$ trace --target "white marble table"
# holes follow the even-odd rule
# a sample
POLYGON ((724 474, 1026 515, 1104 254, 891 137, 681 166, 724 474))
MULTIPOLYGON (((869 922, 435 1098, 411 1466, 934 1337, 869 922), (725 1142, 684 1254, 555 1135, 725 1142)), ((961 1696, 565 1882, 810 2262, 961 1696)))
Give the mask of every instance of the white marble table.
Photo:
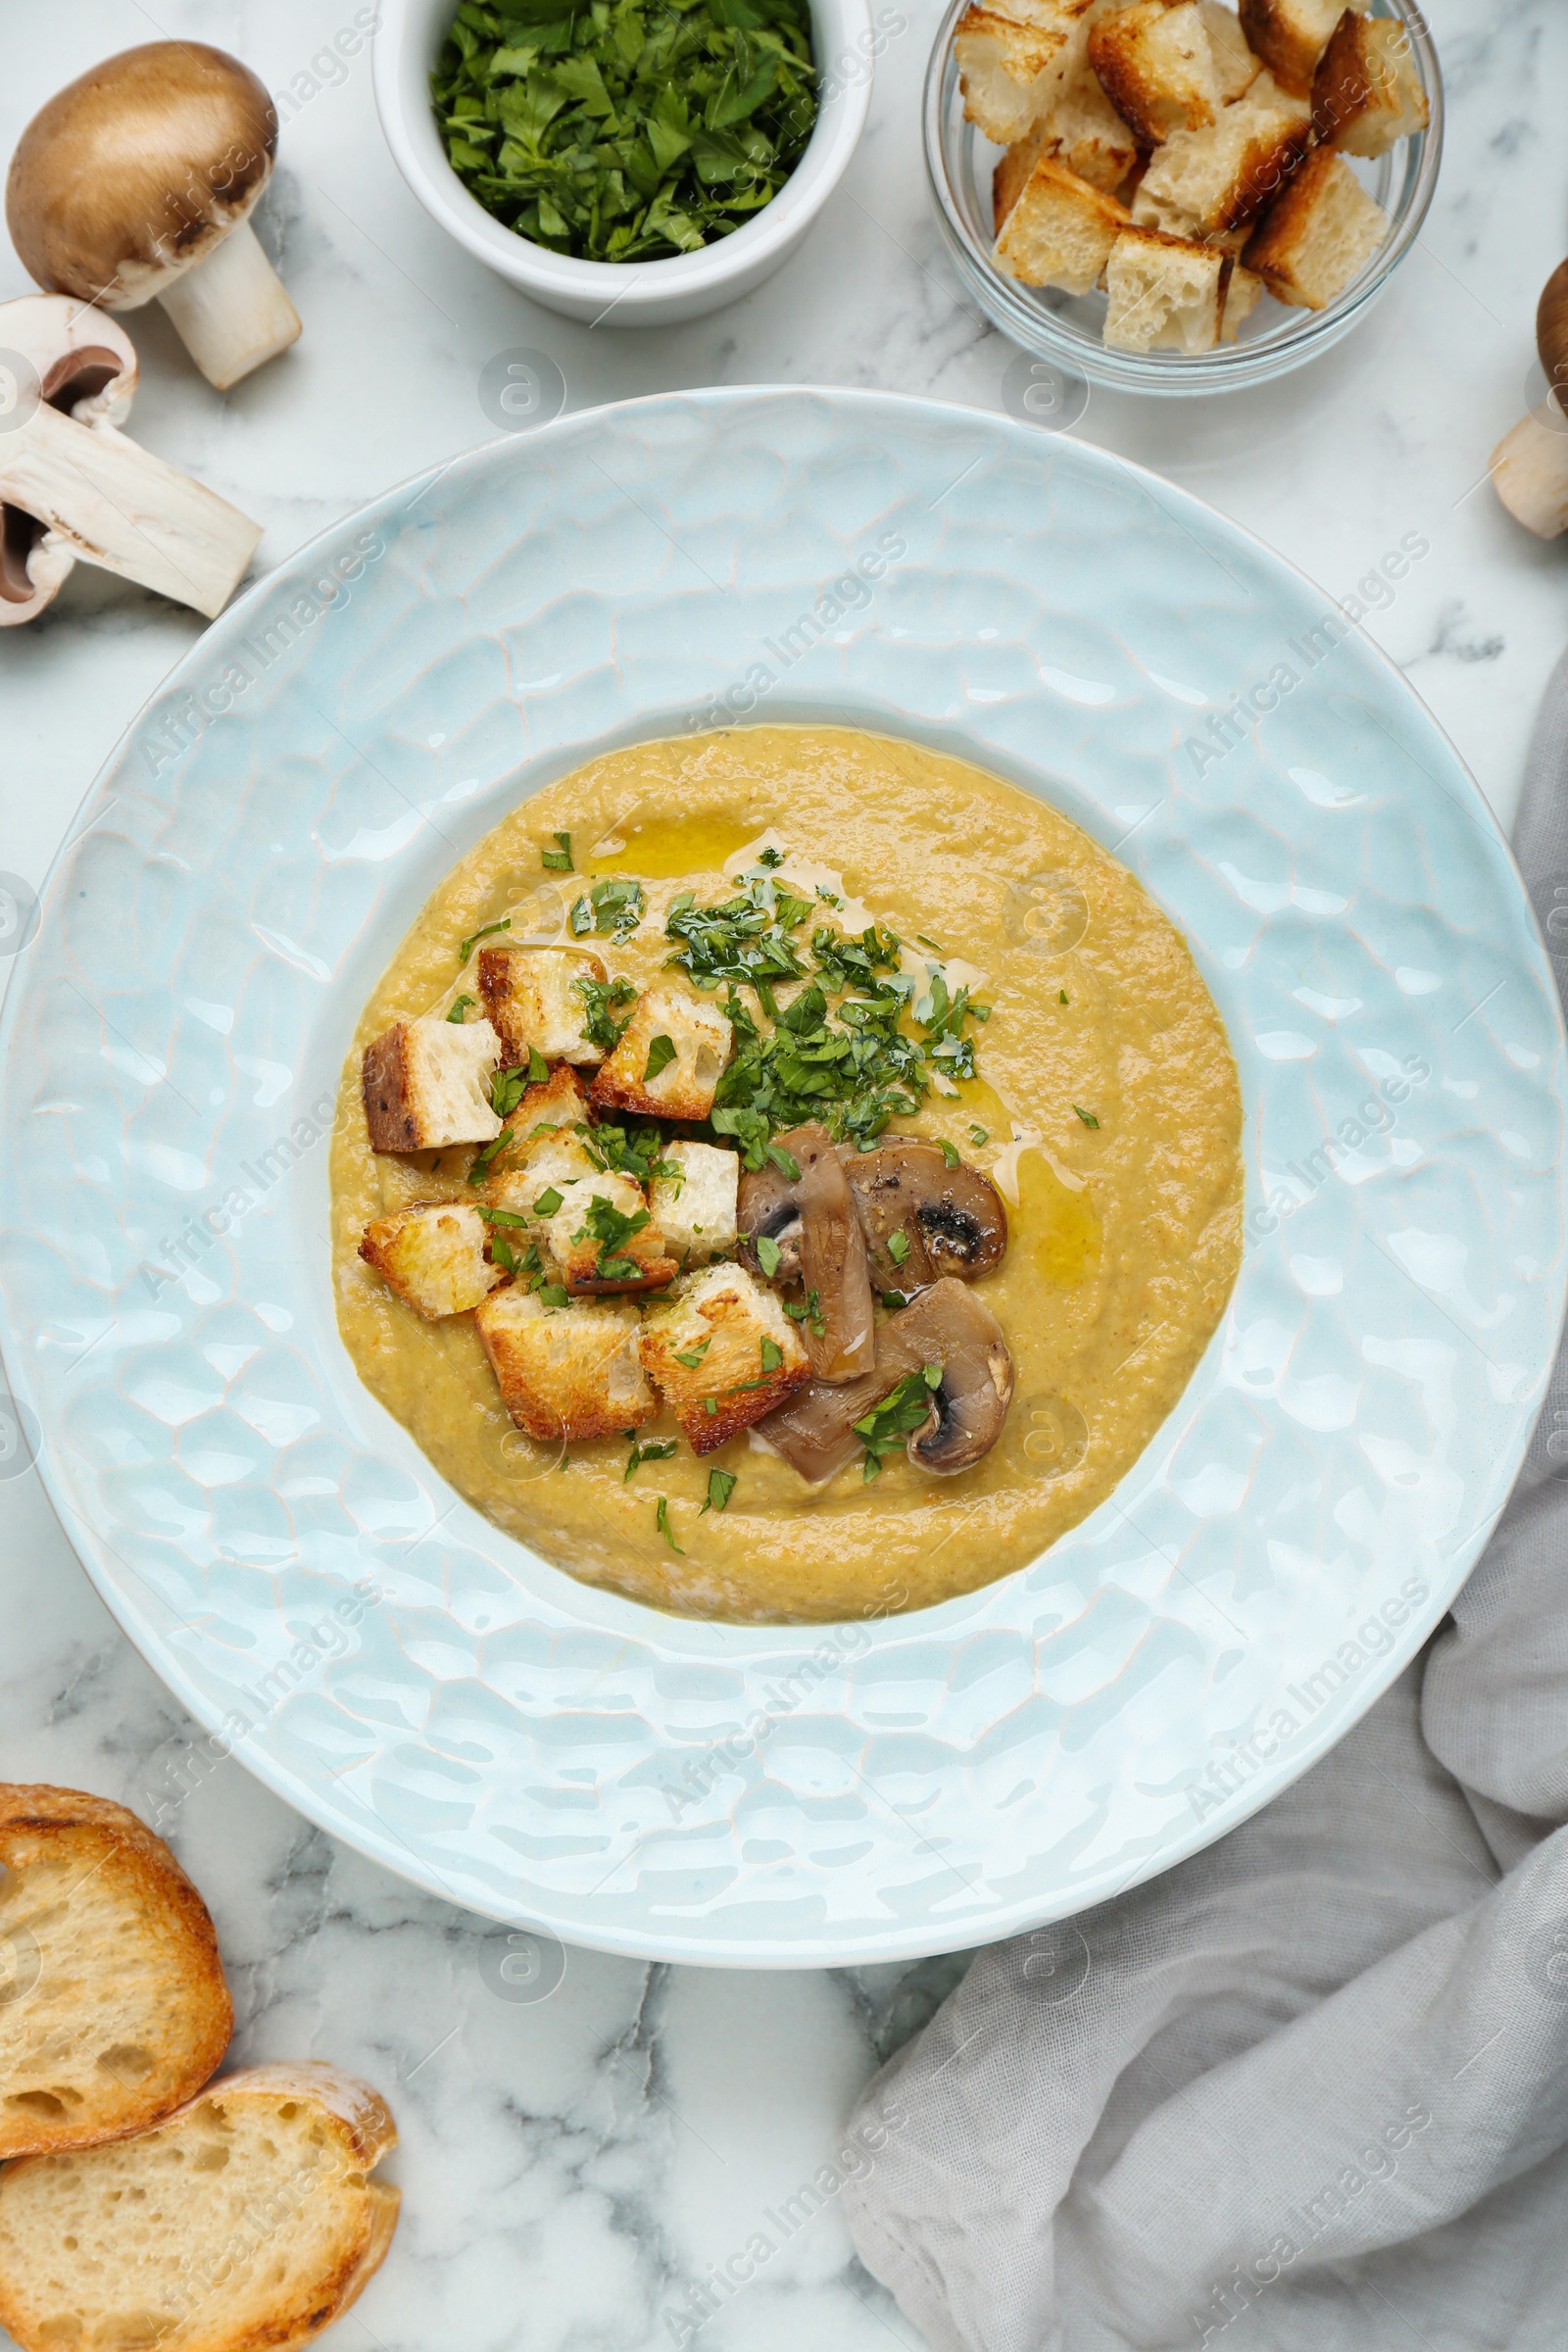
MULTIPOLYGON (((493 1933, 340 1849, 226 1763, 179 1775, 191 1728, 106 1614, 65 1542, 33 1474, 0 1480, 0 1778, 73 1783, 153 1810, 215 1909, 240 2011, 236 2056, 326 2055, 375 2080, 399 2113, 406 2218, 387 2268, 332 2340, 392 2348, 622 2352, 686 2340, 686 2295, 830 2160, 842 2117, 873 2062, 920 2019, 962 1963, 823 1975, 709 1975, 573 1952, 548 2000, 506 1998, 493 1933)), ((532 308, 446 242, 406 192, 380 140, 366 57, 326 69, 322 45, 355 15, 349 0, 80 0, 48 9, 0 0, 0 142, 6 153, 36 105, 99 55, 167 33, 221 42, 297 99, 260 226, 307 322, 298 350, 220 399, 197 377, 156 311, 129 321, 143 362, 136 435, 266 522, 259 569, 390 483, 492 434, 476 386, 493 354, 529 345, 556 358, 573 409, 662 387, 771 381, 870 384, 995 409, 1011 350, 959 301, 926 207, 916 104, 937 0, 900 0, 909 24, 882 61, 865 143, 805 250, 769 286, 715 318, 658 334, 570 327, 532 308)), ((1147 406, 1098 391, 1077 431, 1162 470, 1256 531, 1340 597, 1412 532, 1432 548, 1366 625, 1426 697, 1504 819, 1512 813, 1533 710, 1565 633, 1565 549, 1539 547, 1506 519, 1482 477, 1492 444, 1543 388, 1533 356, 1534 301, 1563 250, 1568 185, 1559 102, 1568 80, 1568 12, 1559 0, 1429 0, 1450 91, 1448 157, 1427 230, 1372 320, 1316 367, 1253 396, 1147 406)), ((39 625, 0 634, 0 866, 36 883, 120 732, 201 626, 194 616, 81 568, 39 625)), ((700 2330, 709 2352, 858 2352, 916 2334, 856 2261, 832 2195, 770 2264, 700 2330)), ((0 298, 27 290, 7 248, 0 298)))

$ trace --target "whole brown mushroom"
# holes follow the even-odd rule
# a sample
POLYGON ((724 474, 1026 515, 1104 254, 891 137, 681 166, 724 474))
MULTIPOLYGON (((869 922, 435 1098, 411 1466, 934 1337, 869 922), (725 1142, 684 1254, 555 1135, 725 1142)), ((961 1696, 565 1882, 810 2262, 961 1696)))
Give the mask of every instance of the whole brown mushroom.
POLYGON ((1516 519, 1542 539, 1553 539, 1568 531, 1568 264, 1565 260, 1546 282, 1537 311, 1537 352, 1549 383, 1548 398, 1516 424, 1494 453, 1489 466, 1499 500, 1516 519))
POLYGON ((112 55, 56 94, 25 127, 13 157, 7 186, 7 220, 18 256, 40 285, 116 313, 159 300, 208 381, 224 390, 297 340, 300 318, 256 237, 248 220, 272 172, 277 130, 276 111, 259 77, 227 53, 195 41, 159 41, 112 55))

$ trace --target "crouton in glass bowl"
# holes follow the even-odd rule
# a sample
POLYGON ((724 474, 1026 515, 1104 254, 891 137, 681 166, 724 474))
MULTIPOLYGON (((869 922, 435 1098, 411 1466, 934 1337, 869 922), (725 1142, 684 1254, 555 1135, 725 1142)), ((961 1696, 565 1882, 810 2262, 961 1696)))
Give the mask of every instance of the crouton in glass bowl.
POLYGON ((1242 19, 1210 0, 951 0, 934 43, 924 89, 924 147, 937 217, 962 282, 996 326, 1026 351, 1093 382, 1166 396, 1237 389, 1281 375, 1340 340, 1374 302, 1419 232, 1435 190, 1443 143, 1443 84, 1435 47, 1417 0, 1372 0, 1339 14, 1330 0, 1243 0, 1242 19))

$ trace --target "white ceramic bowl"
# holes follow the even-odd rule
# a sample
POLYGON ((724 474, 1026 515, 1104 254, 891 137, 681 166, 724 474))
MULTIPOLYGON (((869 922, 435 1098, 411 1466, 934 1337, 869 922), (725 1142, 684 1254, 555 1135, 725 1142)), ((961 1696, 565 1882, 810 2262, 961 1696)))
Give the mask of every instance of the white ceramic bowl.
POLYGON ((381 122, 398 168, 428 214, 465 248, 514 285, 558 314, 592 323, 612 313, 615 325, 670 325, 701 317, 754 290, 783 263, 803 238, 847 168, 867 115, 875 45, 868 0, 810 0, 814 54, 821 78, 819 117, 800 165, 775 199, 742 228, 699 252, 659 261, 619 265, 575 260, 552 253, 508 228, 477 201, 449 163, 432 111, 428 79, 456 12, 457 0, 384 0, 373 51, 374 89, 381 122))

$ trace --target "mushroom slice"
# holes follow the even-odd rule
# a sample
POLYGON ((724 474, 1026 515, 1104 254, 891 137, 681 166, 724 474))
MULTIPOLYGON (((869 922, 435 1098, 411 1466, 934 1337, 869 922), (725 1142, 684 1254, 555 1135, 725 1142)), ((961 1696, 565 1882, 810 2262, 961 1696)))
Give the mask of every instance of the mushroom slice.
POLYGON ((1002 1433, 1013 1386, 1012 1362, 1001 1325, 962 1281, 943 1276, 877 1330, 874 1369, 849 1384, 834 1385, 812 1378, 796 1396, 759 1424, 758 1433, 809 1483, 821 1483, 856 1460, 864 1449, 853 1427, 909 1374, 934 1361, 942 1364, 942 1381, 933 1395, 933 1415, 908 1441, 908 1456, 918 1467, 941 1475, 958 1472, 980 1460, 1002 1433))
POLYGON ((262 534, 258 526, 200 484, 143 449, 117 429, 129 409, 138 376, 134 349, 118 322, 64 296, 38 295, 0 304, 0 350, 11 377, 10 416, 0 422, 0 626, 31 620, 47 604, 77 560, 108 569, 215 617, 232 593, 262 534))
POLYGON ((771 1161, 764 1170, 743 1175, 737 1200, 738 1228, 748 1238, 742 1254, 748 1264, 765 1273, 756 1247, 759 1236, 777 1240, 781 1254, 768 1280, 787 1281, 794 1275, 803 1285, 809 1312, 800 1324, 815 1380, 838 1386, 871 1370, 876 1356, 871 1280, 864 1240, 854 1198, 831 1137, 819 1123, 811 1122, 774 1137, 772 1149, 800 1170, 793 1178, 771 1161))
POLYGON ((1008 1247, 1006 1214, 1000 1193, 983 1173, 961 1161, 950 1167, 940 1147, 918 1139, 890 1135, 868 1153, 845 1145, 839 1154, 853 1189, 869 1249, 872 1280, 879 1290, 916 1291, 950 1274, 970 1283, 995 1270, 1008 1247), (897 1237, 902 1234, 906 1249, 900 1256, 897 1237))

